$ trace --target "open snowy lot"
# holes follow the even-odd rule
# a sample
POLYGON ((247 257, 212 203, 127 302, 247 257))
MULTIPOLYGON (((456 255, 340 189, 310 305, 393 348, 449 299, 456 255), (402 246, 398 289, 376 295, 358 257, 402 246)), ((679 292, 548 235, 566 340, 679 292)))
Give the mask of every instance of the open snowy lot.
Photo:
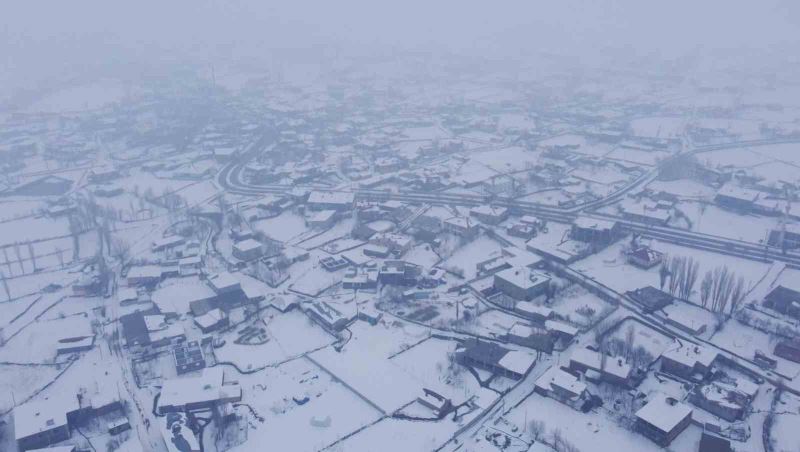
POLYGON ((360 398, 345 386, 303 357, 269 369, 255 374, 238 376, 250 408, 263 420, 253 419, 252 414, 248 421, 247 441, 232 450, 248 451, 256 444, 266 444, 285 450, 310 451, 319 450, 347 435, 380 419, 382 414, 360 398), (307 398, 308 402, 298 403, 295 399, 300 401, 307 398))

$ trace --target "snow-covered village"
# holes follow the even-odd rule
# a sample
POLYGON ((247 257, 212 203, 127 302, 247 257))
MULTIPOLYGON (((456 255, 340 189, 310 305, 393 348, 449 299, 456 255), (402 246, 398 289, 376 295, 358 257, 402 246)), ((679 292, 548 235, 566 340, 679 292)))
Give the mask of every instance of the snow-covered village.
POLYGON ((759 51, 718 57, 711 66, 701 61, 615 56, 615 65, 581 69, 583 63, 545 54, 532 62, 396 51, 365 59, 337 54, 312 59, 290 58, 261 67, 233 64, 163 71, 155 75, 73 82, 17 93, 0 116, 0 450, 68 452, 423 451, 455 452, 734 451, 797 452, 800 439, 800 59, 742 66, 741 58, 759 62, 759 51))

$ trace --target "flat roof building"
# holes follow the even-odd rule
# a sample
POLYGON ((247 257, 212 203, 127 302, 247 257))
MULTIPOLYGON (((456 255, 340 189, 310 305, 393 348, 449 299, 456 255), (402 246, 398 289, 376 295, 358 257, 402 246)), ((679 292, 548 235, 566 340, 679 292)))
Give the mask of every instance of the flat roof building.
POLYGON ((505 294, 517 300, 530 300, 543 293, 549 283, 550 279, 547 275, 527 268, 513 267, 499 272, 494 275, 494 284, 496 288, 505 294))
POLYGON ((668 446, 691 422, 693 410, 689 406, 682 403, 677 400, 662 393, 656 393, 650 397, 646 405, 636 412, 636 430, 664 448, 668 446))
POLYGON ((15 407, 13 411, 15 439, 20 450, 26 450, 34 448, 41 448, 70 438, 70 420, 81 409, 76 396, 63 394, 40 400, 32 401, 15 407))

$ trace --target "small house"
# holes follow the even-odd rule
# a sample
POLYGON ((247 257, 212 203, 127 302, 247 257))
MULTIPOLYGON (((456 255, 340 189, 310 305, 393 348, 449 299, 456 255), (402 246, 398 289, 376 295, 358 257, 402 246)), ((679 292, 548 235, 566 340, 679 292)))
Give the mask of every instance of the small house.
POLYGON ((584 383, 580 382, 576 376, 556 366, 552 366, 536 380, 534 387, 535 392, 543 396, 552 398, 575 409, 581 410, 588 402, 589 396, 587 387, 584 383))
POLYGON ((650 286, 647 286, 642 288, 631 291, 627 291, 625 294, 632 300, 641 306, 644 312, 648 314, 662 309, 673 302, 673 296, 654 287, 650 286))
POLYGON ((645 246, 639 246, 627 254, 628 263, 643 269, 649 269, 659 264, 663 261, 663 253, 657 251, 645 246))

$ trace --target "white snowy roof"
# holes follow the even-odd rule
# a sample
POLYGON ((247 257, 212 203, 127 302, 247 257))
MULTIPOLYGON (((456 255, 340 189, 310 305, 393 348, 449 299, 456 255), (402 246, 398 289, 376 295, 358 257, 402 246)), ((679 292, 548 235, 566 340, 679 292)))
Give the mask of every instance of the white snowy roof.
POLYGON ((225 271, 212 276, 208 278, 208 282, 212 289, 218 293, 224 291, 232 289, 240 286, 240 280, 235 277, 234 275, 229 272, 225 271))
POLYGON ((195 323, 202 328, 208 328, 216 324, 225 317, 225 313, 221 309, 217 308, 211 310, 205 314, 194 318, 195 323))
POLYGON ((580 216, 574 220, 573 224, 578 227, 584 229, 609 230, 613 228, 616 224, 616 222, 609 220, 593 218, 584 216, 580 216))
POLYGON ((526 268, 513 267, 496 273, 495 277, 506 281, 518 287, 526 290, 535 287, 539 286, 548 282, 550 278, 546 275, 526 268))
POLYGON ((515 305, 515 309, 523 312, 528 313, 539 315, 545 318, 548 318, 552 315, 553 311, 552 309, 537 305, 531 302, 520 302, 515 305))
POLYGON ((152 342, 157 342, 178 337, 185 336, 185 331, 183 327, 180 323, 174 323, 172 324, 168 324, 165 328, 155 331, 149 333, 149 337, 152 342))
POLYGON ((551 330, 560 332, 574 336, 578 334, 579 330, 571 325, 561 322, 550 320, 545 320, 545 327, 547 330, 551 330))
POLYGON ((534 334, 535 330, 531 326, 519 323, 515 323, 509 330, 509 334, 520 337, 528 337, 534 334))
POLYGON ((718 352, 710 348, 692 344, 686 344, 680 347, 668 350, 662 354, 662 356, 685 365, 688 367, 693 367, 697 364, 701 364, 705 367, 710 367, 713 362, 718 356, 718 352))
POLYGON ((636 413, 636 417, 642 420, 664 432, 670 432, 684 419, 688 416, 691 416, 693 410, 688 406, 662 393, 655 393, 650 396, 647 404, 636 413))
POLYGON ((158 403, 160 407, 170 406, 177 407, 183 406, 194 403, 212 402, 221 398, 222 387, 224 375, 222 367, 204 368, 202 374, 198 376, 169 379, 164 381, 158 403))
POLYGON ((468 229, 473 225, 467 217, 452 217, 444 221, 444 223, 463 228, 468 229))
POLYGON ((731 198, 743 200, 753 202, 757 199, 759 195, 758 191, 741 187, 728 183, 719 189, 717 193, 718 196, 725 196, 731 198))
POLYGON ((16 439, 22 439, 60 426, 67 425, 67 413, 75 411, 79 409, 79 405, 76 395, 63 394, 45 399, 29 402, 15 407, 13 411, 15 435, 16 439))
POLYGON ((258 241, 254 239, 248 239, 234 244, 234 248, 241 252, 246 252, 252 250, 261 248, 262 244, 258 241))
POLYGON ((120 302, 130 301, 138 299, 138 292, 133 288, 120 288, 117 293, 117 297, 120 302))
POLYGON ((504 207, 498 207, 486 205, 482 205, 472 208, 470 212, 473 214, 476 214, 490 216, 501 216, 505 215, 508 211, 508 209, 504 207))
POLYGON ((334 210, 323 210, 313 214, 310 219, 311 222, 324 222, 328 221, 338 213, 334 210))
POLYGON ((202 263, 202 259, 200 255, 196 255, 194 256, 186 257, 179 260, 179 266, 196 265, 202 263))
POLYGON ((373 259, 368 256, 364 255, 361 249, 357 248, 355 249, 346 251, 339 254, 345 259, 354 265, 359 266, 364 265, 373 259))
POLYGON ((499 361, 498 364, 504 368, 521 375, 525 374, 535 362, 536 359, 534 354, 527 352, 512 350, 504 355, 499 361))
POLYGON ((352 204, 354 201, 354 193, 350 192, 331 192, 313 191, 309 196, 308 203, 340 204, 352 204))
POLYGON ((555 386, 568 391, 573 394, 578 395, 582 394, 587 388, 585 384, 581 382, 574 376, 554 365, 538 378, 535 385, 549 391, 555 386))
POLYGON ((700 330, 703 326, 707 326, 707 322, 685 309, 682 309, 684 305, 673 305, 665 308, 664 311, 669 319, 674 322, 689 328, 694 331, 700 330))
POLYGON ((144 315, 143 318, 148 331, 148 332, 152 332, 165 329, 167 326, 164 315, 144 315))
POLYGON ((269 292, 270 288, 266 283, 243 273, 238 272, 232 275, 238 279, 242 291, 248 299, 254 299, 264 297, 268 291, 269 292))
POLYGON ((142 265, 140 266, 134 266, 130 268, 127 274, 127 278, 160 278, 162 274, 162 267, 155 265, 142 265))
POLYGON ((591 350, 587 348, 578 348, 571 354, 571 360, 584 365, 595 370, 601 370, 606 373, 622 379, 626 379, 630 376, 631 370, 631 366, 623 362, 619 358, 611 357, 607 357, 604 363, 600 353, 591 350))

